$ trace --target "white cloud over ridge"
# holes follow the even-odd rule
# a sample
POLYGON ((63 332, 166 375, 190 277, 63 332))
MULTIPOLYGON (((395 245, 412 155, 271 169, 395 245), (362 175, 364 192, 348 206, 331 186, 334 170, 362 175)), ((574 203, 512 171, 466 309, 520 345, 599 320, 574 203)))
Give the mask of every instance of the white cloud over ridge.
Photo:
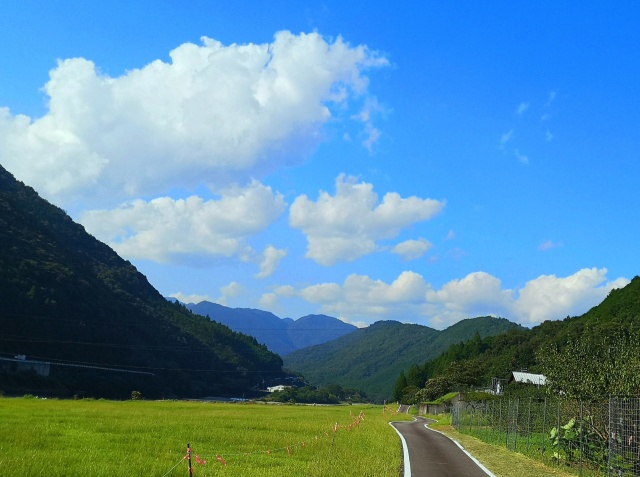
MULTIPOLYGON (((245 188, 236 187, 226 190, 220 199, 205 201, 197 196, 176 200, 169 197, 161 197, 148 202, 138 199, 111 210, 95 210, 85 213, 80 220, 89 232, 109 244, 120 254, 129 258, 153 260, 162 263, 185 263, 194 265, 207 260, 203 257, 221 258, 235 257, 245 261, 251 259, 254 252, 246 243, 246 239, 261 232, 284 212, 286 204, 282 195, 274 192, 268 187, 255 181, 245 188)), ((277 249, 269 249, 263 259, 261 274, 271 274, 282 255, 277 249)))
POLYGON ((334 196, 322 191, 315 203, 305 195, 298 196, 290 207, 289 223, 291 227, 301 229, 306 236, 308 244, 306 256, 325 266, 329 266, 341 261, 351 261, 378 250, 377 240, 396 238, 401 229, 415 223, 428 220, 444 209, 444 202, 432 199, 423 199, 416 197, 402 198, 396 193, 386 193, 380 203, 371 183, 356 183, 355 179, 341 174, 336 180, 336 192, 334 196))
MULTIPOLYGON (((0 108, 0 162, 15 175, 55 202, 66 203, 80 197, 97 196, 112 205, 134 197, 162 195, 170 187, 190 188, 203 182, 215 188, 236 181, 242 183, 300 159, 321 139, 320 128, 332 115, 332 105, 343 106, 357 98, 367 102, 367 78, 362 74, 368 68, 386 65, 387 61, 362 46, 352 47, 340 39, 329 42, 317 33, 295 35, 284 31, 276 34, 271 44, 225 45, 208 38, 202 38, 202 45, 184 43, 170 52, 171 62, 157 61, 114 78, 102 74, 94 63, 83 58, 63 59, 50 73, 50 79, 44 89, 49 98, 47 115, 35 120, 22 115, 13 116, 7 108, 0 108)), ((371 135, 372 124, 367 120, 365 125, 371 135)))
MULTIPOLYGON (((546 320, 555 320, 582 314, 601 302, 612 289, 625 287, 630 281, 621 277, 609 282, 606 278, 607 270, 594 268, 581 270, 567 277, 544 275, 529 281, 521 289, 503 289, 500 280, 484 272, 472 273, 461 279, 452 280, 437 290, 418 273, 406 271, 390 284, 367 276, 352 274, 342 283, 324 283, 306 287, 297 291, 297 296, 311 303, 321 305, 321 312, 336 316, 347 322, 375 321, 385 319, 420 323, 440 329, 450 326, 463 319, 489 315, 503 317, 527 326, 537 325, 546 320)), ((289 289, 287 297, 292 296, 289 289)))

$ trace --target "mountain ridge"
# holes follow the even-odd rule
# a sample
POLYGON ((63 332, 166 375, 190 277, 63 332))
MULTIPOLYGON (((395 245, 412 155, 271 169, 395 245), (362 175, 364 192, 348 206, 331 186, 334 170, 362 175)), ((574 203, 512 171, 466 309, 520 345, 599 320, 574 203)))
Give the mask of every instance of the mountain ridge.
POLYGON ((522 327, 503 318, 485 317, 478 317, 461 321, 442 331, 415 324, 404 324, 394 320, 378 321, 366 328, 362 328, 333 341, 296 351, 283 357, 285 369, 301 373, 313 384, 324 385, 331 383, 359 388, 379 401, 389 398, 392 394, 395 381, 400 372, 418 359, 422 362, 428 360, 420 357, 436 357, 454 343, 472 338, 476 333, 482 336, 495 335, 507 330, 522 327))
POLYGON ((207 301, 203 301, 196 304, 191 303, 184 305, 190 310, 227 326, 235 331, 254 336, 259 343, 266 345, 268 349, 282 356, 294 351, 310 346, 327 342, 356 330, 355 326, 342 322, 336 318, 320 314, 306 315, 295 320, 288 318, 281 318, 270 312, 257 309, 245 308, 231 308, 207 301))
POLYGON ((258 380, 284 376, 280 357, 270 352, 253 338, 194 314, 180 305, 168 303, 132 264, 118 256, 112 249, 89 234, 61 209, 41 198, 36 191, 20 182, 0 165, 0 292, 2 332, 0 343, 0 357, 9 358, 20 355, 53 363, 50 375, 33 377, 10 372, 10 361, 4 361, 1 368, 3 391, 69 396, 74 394, 121 398, 130 396, 134 389, 149 397, 189 397, 249 391, 258 380), (148 371, 150 377, 142 378, 123 372, 113 373, 77 368, 55 366, 56 362, 148 371))

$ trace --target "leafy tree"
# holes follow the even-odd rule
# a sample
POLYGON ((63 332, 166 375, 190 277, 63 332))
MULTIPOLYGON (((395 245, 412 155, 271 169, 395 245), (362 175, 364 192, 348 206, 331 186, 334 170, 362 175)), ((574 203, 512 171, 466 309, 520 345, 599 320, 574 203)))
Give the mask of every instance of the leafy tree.
POLYGON ((571 341, 563 348, 548 346, 537 354, 547 381, 547 386, 554 393, 563 393, 569 397, 581 400, 594 401, 607 399, 611 395, 623 397, 640 396, 640 337, 636 334, 618 333, 613 336, 596 339, 586 337, 571 341))
POLYGON ((428 380, 424 389, 420 391, 419 398, 421 402, 430 402, 447 393, 454 387, 454 384, 450 377, 446 375, 442 375, 428 380))
POLYGON ((400 402, 404 404, 417 404, 417 395, 420 390, 417 386, 409 385, 403 389, 403 393, 400 402))

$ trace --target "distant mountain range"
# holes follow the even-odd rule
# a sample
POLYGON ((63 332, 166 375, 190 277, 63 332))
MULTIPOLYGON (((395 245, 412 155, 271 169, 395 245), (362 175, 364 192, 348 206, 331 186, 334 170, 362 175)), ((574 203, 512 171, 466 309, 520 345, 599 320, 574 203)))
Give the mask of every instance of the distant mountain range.
POLYGON ((90 235, 61 209, 40 198, 34 190, 18 181, 0 166, 0 389, 8 394, 26 393, 62 396, 82 395, 116 398, 129 398, 133 390, 141 391, 144 397, 193 397, 248 394, 254 385, 265 380, 284 378, 281 358, 249 336, 235 332, 223 325, 194 314, 181 305, 168 303, 131 264, 118 256, 113 250, 90 235), (14 356, 26 355, 27 363, 16 362, 14 356), (49 363, 38 367, 27 362, 34 360, 49 363), (20 369, 32 369, 23 374, 20 369))
POLYGON ((376 400, 381 401, 392 396, 395 381, 402 370, 407 369, 411 364, 424 362, 436 357, 445 351, 450 345, 471 339, 477 334, 483 337, 497 335, 513 329, 522 329, 521 326, 502 318, 479 317, 463 320, 442 331, 415 324, 403 324, 396 321, 381 321, 332 341, 293 352, 284 357, 284 368, 303 374, 307 380, 314 384, 323 385, 332 383, 361 389, 376 400))
POLYGON ((339 319, 324 315, 308 315, 295 320, 288 318, 283 319, 269 312, 256 309, 238 308, 231 308, 206 301, 195 304, 186 304, 187 308, 195 313, 208 317, 212 320, 225 325, 235 331, 255 337, 258 342, 266 345, 268 349, 282 356, 307 347, 328 342, 355 331, 357 327, 343 322, 339 319))

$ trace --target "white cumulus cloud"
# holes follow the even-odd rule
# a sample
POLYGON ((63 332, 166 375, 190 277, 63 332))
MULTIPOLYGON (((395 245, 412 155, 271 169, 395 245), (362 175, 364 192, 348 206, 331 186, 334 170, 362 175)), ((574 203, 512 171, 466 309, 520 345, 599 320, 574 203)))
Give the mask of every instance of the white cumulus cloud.
POLYGON ((378 240, 395 238, 402 228, 430 219, 443 209, 444 202, 432 199, 423 199, 416 197, 402 198, 396 193, 387 193, 380 202, 370 183, 357 183, 355 179, 341 174, 336 181, 336 192, 334 196, 322 191, 315 203, 305 195, 298 196, 290 207, 289 224, 294 228, 301 229, 306 236, 308 244, 306 256, 323 265, 329 266, 341 261, 351 261, 376 251, 378 240))
MULTIPOLYGON (((404 271, 391 283, 373 279, 365 275, 352 274, 341 283, 325 283, 304 287, 295 295, 310 303, 319 304, 322 312, 349 322, 364 321, 368 323, 383 319, 420 323, 440 329, 450 326, 463 319, 489 315, 501 317, 529 326, 536 325, 546 320, 556 320, 582 314, 601 302, 612 289, 625 287, 630 281, 624 278, 607 281, 607 269, 581 269, 567 278, 543 275, 529 281, 520 289, 504 289, 499 279, 485 272, 474 272, 460 279, 451 280, 438 289, 429 284, 419 273, 404 271)), ((294 296, 289 288, 287 297, 294 296)), ((276 292, 282 298, 286 295, 276 292)))
POLYGON ((526 283, 524 287, 519 290, 518 296, 513 305, 514 314, 518 317, 520 322, 534 325, 550 319, 561 319, 567 316, 573 316, 582 314, 592 307, 600 303, 612 289, 625 287, 629 282, 626 278, 619 278, 613 281, 606 281, 607 269, 590 268, 581 270, 568 277, 557 277, 553 275, 543 275, 526 283))
POLYGON ((34 119, 21 115, 14 115, 6 108, 0 108, 0 162, 19 179, 31 185, 50 201, 67 204, 79 198, 98 200, 110 206, 131 198, 166 194, 170 187, 193 188, 202 182, 214 188, 234 182, 242 183, 301 159, 321 138, 321 126, 333 116, 333 110, 356 108, 368 100, 366 69, 388 64, 386 60, 362 46, 352 47, 340 38, 329 42, 317 33, 295 35, 285 31, 276 34, 272 43, 264 44, 224 45, 210 38, 202 38, 202 45, 184 43, 170 52, 170 62, 157 60, 116 77, 107 76, 92 62, 83 58, 62 59, 51 72, 44 91, 48 97, 48 111, 43 117, 34 119))
MULTIPOLYGON (((242 260, 249 260, 253 251, 246 245, 246 239, 261 232, 284 212, 286 205, 281 194, 274 193, 270 188, 255 181, 245 188, 234 187, 226 190, 220 199, 205 201, 197 196, 176 200, 169 197, 158 198, 148 202, 138 199, 111 210, 94 210, 85 213, 80 220, 89 232, 110 245, 120 254, 129 258, 148 259, 163 263, 185 263, 193 265, 206 262, 206 258, 236 257, 242 260)), ((268 250, 262 273, 266 273, 277 264, 277 251, 268 250)))

